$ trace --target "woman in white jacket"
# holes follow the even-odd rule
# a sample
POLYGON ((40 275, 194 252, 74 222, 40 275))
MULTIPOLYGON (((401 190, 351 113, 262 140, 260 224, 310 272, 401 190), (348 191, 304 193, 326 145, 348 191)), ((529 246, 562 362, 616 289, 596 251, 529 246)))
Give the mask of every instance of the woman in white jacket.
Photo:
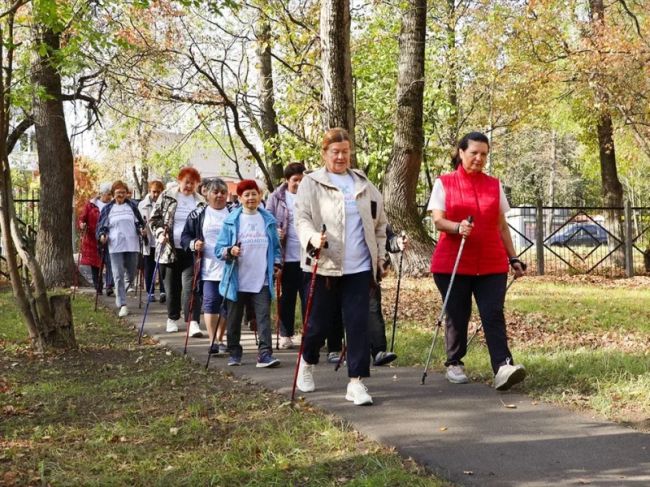
POLYGON ((297 385, 302 392, 315 391, 313 370, 319 359, 319 350, 329 332, 329 327, 337 322, 337 313, 342 320, 347 335, 347 364, 350 381, 347 387, 346 399, 357 405, 372 404, 372 399, 361 379, 369 376, 369 351, 368 318, 370 285, 383 267, 386 221, 381 194, 362 171, 350 169, 351 141, 346 130, 334 127, 325 133, 322 144, 324 167, 305 176, 298 189, 295 214, 296 225, 301 244, 303 272, 310 273, 312 263, 311 250, 321 248, 312 306, 300 364, 297 385), (326 234, 321 234, 322 225, 326 225, 326 234))
MULTIPOLYGON (((146 225, 148 245, 143 245, 144 269, 146 292, 152 291, 151 298, 154 301, 155 282, 153 288, 151 287, 155 268, 156 260, 155 250, 156 246, 156 240, 148 224, 156 202, 160 195, 164 189, 163 183, 157 179, 148 183, 149 193, 138 203, 138 208, 146 225)), ((162 266, 159 270, 157 278, 160 277, 159 293, 160 302, 164 303, 166 299, 164 284, 164 274, 160 272, 162 270, 162 266)))

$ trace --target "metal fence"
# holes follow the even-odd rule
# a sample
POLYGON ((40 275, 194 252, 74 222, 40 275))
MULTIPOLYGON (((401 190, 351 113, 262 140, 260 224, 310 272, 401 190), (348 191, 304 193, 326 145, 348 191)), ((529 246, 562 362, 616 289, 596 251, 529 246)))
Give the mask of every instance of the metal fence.
POLYGON ((539 203, 535 206, 513 207, 507 217, 516 250, 521 259, 529 264, 529 274, 595 274, 612 277, 617 277, 650 274, 650 207, 633 207, 629 204, 619 208, 611 207, 547 207, 539 203))
MULTIPOLYGON (((32 249, 35 243, 39 217, 40 192, 36 190, 15 189, 13 194, 14 200, 14 206, 19 225, 22 227, 24 236, 27 240, 28 244, 32 249)), ((0 277, 8 278, 8 270, 0 239, 0 277)))

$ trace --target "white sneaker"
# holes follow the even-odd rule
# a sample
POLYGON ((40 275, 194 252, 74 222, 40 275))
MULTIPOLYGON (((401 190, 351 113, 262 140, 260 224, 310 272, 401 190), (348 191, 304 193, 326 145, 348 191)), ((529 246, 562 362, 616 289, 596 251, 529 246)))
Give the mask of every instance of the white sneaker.
POLYGON ((367 387, 360 381, 355 381, 353 382, 349 382, 347 388, 347 392, 345 398, 349 401, 353 401, 355 405, 373 405, 372 397, 368 393, 367 387))
POLYGON ((120 307, 118 315, 120 318, 128 316, 129 312, 127 306, 124 305, 120 307))
POLYGON ((500 367, 495 376, 494 383, 495 390, 504 391, 509 389, 514 385, 524 380, 526 373, 525 369, 523 365, 511 365, 509 358, 506 363, 500 367))
POLYGON ((292 337, 280 337, 279 346, 280 349, 292 349, 294 346, 292 339, 292 337))
POLYGON ((198 338, 203 336, 203 334, 199 324, 197 321, 190 321, 189 330, 189 336, 198 338))
POLYGON ((297 380, 297 388, 303 392, 313 392, 315 389, 315 384, 313 376, 314 365, 306 363, 301 356, 300 362, 297 380))
POLYGON ((166 332, 169 333, 173 333, 178 332, 178 320, 173 320, 168 318, 167 321, 166 328, 166 332))
POLYGON ((470 382, 466 375, 464 369, 464 365, 449 365, 447 368, 446 377, 449 382, 457 384, 464 384, 470 382))

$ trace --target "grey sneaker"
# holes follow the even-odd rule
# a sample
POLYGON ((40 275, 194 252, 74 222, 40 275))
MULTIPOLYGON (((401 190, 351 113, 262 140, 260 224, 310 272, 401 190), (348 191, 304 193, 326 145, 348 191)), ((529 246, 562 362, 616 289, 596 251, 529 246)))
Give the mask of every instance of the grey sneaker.
MULTIPOLYGON (((340 352, 329 352, 327 356, 327 362, 331 364, 338 364, 340 356, 340 352)), ((345 363, 345 356, 344 358, 341 364, 345 363)))
POLYGON ((397 355, 392 352, 381 351, 376 354, 374 361, 374 366, 382 366, 388 364, 397 359, 397 355))
POLYGON ((448 365, 446 373, 446 377, 449 382, 456 384, 464 384, 470 382, 466 375, 464 369, 464 365, 448 365))
POLYGON ((502 365, 496 373, 494 381, 494 386, 496 390, 503 391, 510 389, 514 385, 524 380, 526 373, 525 369, 523 365, 514 365, 510 364, 510 359, 507 359, 506 364, 502 365))

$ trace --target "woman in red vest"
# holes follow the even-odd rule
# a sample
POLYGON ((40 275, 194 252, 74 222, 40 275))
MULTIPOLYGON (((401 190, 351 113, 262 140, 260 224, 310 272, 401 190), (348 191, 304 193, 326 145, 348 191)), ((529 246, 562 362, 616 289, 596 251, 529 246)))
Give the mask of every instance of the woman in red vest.
POLYGON ((499 180, 483 173, 489 150, 489 140, 483 133, 471 132, 460 140, 453 162, 456 171, 440 176, 435 183, 428 207, 440 237, 432 257, 431 268, 435 282, 443 298, 446 294, 462 239, 466 238, 446 310, 446 378, 453 383, 468 383, 462 359, 466 355, 468 327, 473 295, 476 301, 482 321, 495 379, 496 390, 506 390, 525 378, 525 368, 521 365, 515 365, 508 347, 504 314, 503 310, 506 290, 508 270, 511 266, 517 278, 524 274, 524 265, 516 256, 505 214, 510 209, 499 180))

